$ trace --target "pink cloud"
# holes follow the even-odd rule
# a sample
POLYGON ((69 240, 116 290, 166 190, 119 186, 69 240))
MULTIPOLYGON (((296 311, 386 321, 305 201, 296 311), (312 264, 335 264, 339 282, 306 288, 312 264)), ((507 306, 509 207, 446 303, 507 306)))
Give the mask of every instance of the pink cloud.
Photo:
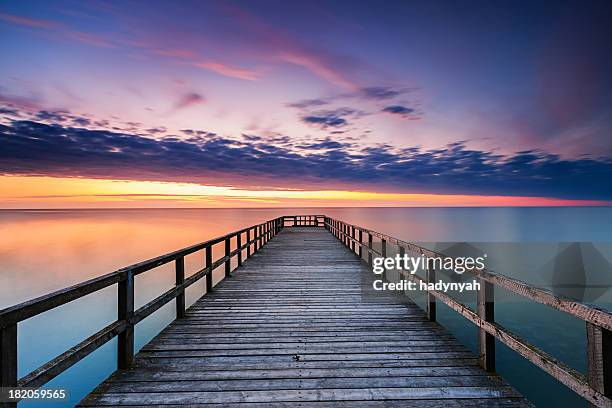
POLYGON ((49 20, 34 19, 5 13, 0 13, 0 19, 15 24, 27 27, 53 31, 66 38, 86 44, 98 47, 108 48, 114 46, 111 42, 102 37, 92 33, 72 30, 60 23, 55 21, 49 20))
POLYGON ((16 24, 36 28, 46 28, 48 29, 61 27, 59 23, 49 20, 35 19, 13 15, 12 14, 0 13, 0 20, 7 21, 16 24))
POLYGON ((200 62, 193 64, 197 67, 206 69, 224 76, 246 80, 254 81, 258 79, 258 75, 255 71, 232 66, 222 63, 214 61, 208 61, 204 62, 200 62))
POLYGON ((196 57, 196 54, 192 51, 184 49, 158 49, 153 51, 155 54, 166 57, 178 58, 191 59, 196 57))
POLYGON ((205 99, 202 95, 194 92, 190 92, 182 96, 175 104, 172 111, 175 111, 190 107, 199 104, 204 103, 205 99))
POLYGON ((320 77, 336 85, 349 89, 357 89, 358 87, 355 83, 346 78, 342 73, 337 71, 315 54, 307 52, 305 50, 298 48, 283 50, 276 56, 281 60, 305 68, 320 77))
POLYGON ((346 74, 350 70, 355 69, 361 62, 353 58, 335 54, 322 50, 309 47, 288 33, 266 23, 256 16, 237 6, 224 4, 225 10, 240 22, 240 26, 247 28, 252 31, 253 38, 257 44, 253 47, 268 58, 300 66, 331 83, 349 89, 354 90, 360 87, 346 74))

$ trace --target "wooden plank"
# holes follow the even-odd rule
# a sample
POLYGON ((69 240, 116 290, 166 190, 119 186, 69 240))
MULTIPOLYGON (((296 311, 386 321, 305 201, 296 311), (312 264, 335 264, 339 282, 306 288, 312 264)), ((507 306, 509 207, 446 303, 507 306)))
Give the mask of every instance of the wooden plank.
POLYGON ((455 399, 478 398, 516 398, 521 396, 516 391, 509 387, 430 387, 428 388, 379 388, 345 389, 289 390, 257 391, 188 392, 135 393, 131 392, 124 393, 92 394, 85 406, 90 404, 96 405, 167 404, 192 404, 205 401, 210 404, 243 403, 254 402, 287 402, 330 401, 394 400, 415 399, 455 399))
MULTIPOLYGON (((349 239, 343 246, 327 229, 310 226, 320 222, 314 217, 305 216, 286 219, 304 226, 285 228, 278 232, 274 222, 258 227, 255 236, 258 251, 243 261, 243 265, 215 287, 215 291, 199 300, 186 311, 184 319, 173 322, 140 351, 131 370, 117 372, 81 402, 81 406, 101 405, 170 406, 213 404, 225 406, 305 406, 321 404, 332 406, 357 406, 366 402, 396 406, 403 401, 435 407, 440 400, 457 406, 495 406, 499 401, 515 406, 529 406, 524 399, 498 377, 487 373, 478 367, 476 356, 467 350, 442 327, 428 320, 420 308, 409 300, 401 304, 396 296, 383 294, 376 302, 365 301, 362 296, 360 279, 370 271, 351 251, 349 239)), ((348 233, 350 226, 340 224, 348 233)))

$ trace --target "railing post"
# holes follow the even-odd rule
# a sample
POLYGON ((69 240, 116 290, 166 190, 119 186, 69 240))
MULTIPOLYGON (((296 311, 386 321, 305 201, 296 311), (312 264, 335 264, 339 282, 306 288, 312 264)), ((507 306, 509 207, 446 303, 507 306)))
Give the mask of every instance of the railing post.
MULTIPOLYGON (((185 317, 185 293, 183 289, 176 297, 176 318, 180 319, 185 317)), ((184 256, 176 259, 175 264, 176 262, 176 284, 177 286, 184 283, 185 274, 184 273, 184 256)))
POLYGON ((360 229, 359 228, 358 237, 359 242, 358 249, 358 255, 361 260, 362 258, 363 250, 362 245, 363 247, 363 231, 360 229))
POLYGON ((118 320, 123 320, 127 322, 125 330, 118 335, 118 345, 117 364, 119 369, 126 369, 132 366, 134 354, 134 326, 130 321, 134 312, 134 277, 132 271, 128 271, 126 279, 118 282, 118 320))
MULTIPOLYGON (((17 387, 18 378, 17 365, 17 324, 15 323, 0 329, 0 387, 17 387)), ((0 401, 0 406, 4 408, 17 408, 17 402, 9 402, 1 403, 0 401)))
POLYGON ((212 257, 212 246, 210 245, 205 248, 205 253, 206 267, 211 269, 207 273, 206 278, 206 289, 207 293, 209 293, 213 291, 213 280, 212 257))
POLYGON ((610 399, 612 396, 612 332, 588 322, 586 323, 587 337, 587 378, 590 386, 610 399))
MULTIPOLYGON (((433 295, 428 292, 427 295, 427 316, 430 321, 435 322, 437 318, 436 313, 436 299, 433 295)), ((435 283, 436 277, 436 272, 434 268, 427 267, 426 272, 426 281, 429 283, 435 283)))
POLYGON ((227 259, 225 262, 225 277, 229 279, 231 272, 231 257, 230 253, 231 253, 230 239, 228 236, 225 240, 225 257, 226 255, 227 259))
MULTIPOLYGON (((386 258, 387 256, 387 242, 385 239, 381 239, 381 256, 382 258, 386 258)), ((385 268, 384 276, 386 281, 389 281, 389 270, 386 270, 385 268)))
POLYGON ((368 265, 372 266, 372 254, 371 250, 373 249, 373 238, 371 233, 369 231, 368 234, 368 249, 369 247, 370 251, 368 251, 368 265))
POLYGON ((238 233, 240 234, 237 234, 237 247, 238 251, 237 258, 237 264, 238 266, 242 266, 242 242, 241 237, 242 233, 238 233))
POLYGON ((254 239, 253 253, 257 252, 258 248, 259 238, 259 232, 260 228, 259 225, 257 225, 254 230, 254 235, 255 233, 254 239))
POLYGON ((355 236, 355 229, 353 225, 350 226, 350 231, 351 237, 350 235, 351 240, 350 241, 351 251, 354 252, 355 252, 355 244, 354 240, 355 236))
MULTIPOLYGON (((480 318, 487 322, 494 322, 494 286, 490 283, 480 279, 480 289, 477 294, 477 311, 480 318)), ((480 365, 487 371, 491 372, 495 371, 495 340, 494 336, 486 332, 483 328, 479 328, 478 339, 480 365)))
MULTIPOLYGON (((399 250, 399 254, 400 258, 403 258, 405 254, 405 248, 402 246, 398 246, 399 250)), ((399 271, 397 271, 398 275, 398 279, 400 279, 401 275, 399 271)))
POLYGON ((247 235, 246 239, 247 241, 247 246, 246 250, 247 250, 246 254, 247 260, 251 255, 251 231, 250 227, 247 231, 247 235))

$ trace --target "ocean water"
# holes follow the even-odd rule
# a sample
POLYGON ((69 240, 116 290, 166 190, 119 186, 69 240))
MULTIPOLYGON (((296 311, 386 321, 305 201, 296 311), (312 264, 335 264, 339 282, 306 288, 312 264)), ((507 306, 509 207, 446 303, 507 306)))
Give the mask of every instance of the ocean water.
MULTIPOLYGON (((561 243, 585 242, 593 244, 603 263, 611 261, 612 225, 612 207, 548 207, 544 208, 348 208, 286 209, 170 209, 124 210, 0 210, 0 309, 155 256, 284 214, 324 214, 405 240, 423 243, 458 242, 488 243, 493 249, 518 243, 544 249, 539 254, 565 247, 561 243)), ((116 287, 110 287, 25 321, 19 324, 19 375, 23 376, 116 319, 116 287)), ((580 372, 586 372, 586 339, 584 322, 550 308, 527 301, 496 289, 496 321, 580 372)), ((574 407, 587 406, 585 402, 546 374, 499 343, 497 349, 497 368, 499 373, 528 398, 540 406, 574 407)), ((47 384, 47 388, 66 388, 70 390, 68 405, 73 405, 115 370, 116 340, 113 340, 47 384)), ((135 283, 137 308, 171 287, 175 277, 170 264, 138 276, 135 283)), ((438 320, 468 347, 476 351, 476 330, 474 326, 439 303, 438 320)), ((136 348, 143 346, 173 319, 173 303, 170 303, 136 326, 136 348)), ((540 286, 555 282, 540 270, 531 271, 523 263, 506 262, 510 267, 504 273, 540 286)), ((596 276, 597 291, 585 295, 588 301, 609 308, 612 304, 606 284, 608 276, 596 276)), ((201 253, 186 257, 186 275, 191 274, 203 265, 201 253)), ((187 305, 204 293, 203 281, 187 290, 187 305)), ((422 305, 423 297, 416 292, 413 299, 422 305)), ((24 403, 19 406, 35 406, 35 403, 24 403)), ((461 299, 472 305, 471 299, 461 299)))

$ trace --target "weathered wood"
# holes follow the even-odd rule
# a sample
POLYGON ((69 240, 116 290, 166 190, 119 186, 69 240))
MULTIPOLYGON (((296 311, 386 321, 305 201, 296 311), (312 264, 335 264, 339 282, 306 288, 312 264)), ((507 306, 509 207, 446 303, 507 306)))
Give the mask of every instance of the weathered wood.
MULTIPOLYGON (((427 296, 427 303, 426 310, 428 319, 433 322, 437 321, 436 299, 434 295, 428 292, 426 298, 427 296)), ((436 283, 436 272, 434 268, 427 268, 426 274, 426 278, 427 282, 432 283, 436 283)))
POLYGON ((230 253, 231 255, 230 239, 228 238, 224 241, 225 256, 227 259, 225 262, 224 271, 225 269, 225 278, 229 278, 231 273, 231 258, 230 253))
MULTIPOLYGON (((495 336, 486 332, 483 328, 479 328, 478 333, 478 337, 479 357, 481 366, 486 370, 490 372, 495 372, 495 336)), ((483 280, 477 293, 477 313, 481 320, 488 322, 494 322, 494 289, 493 285, 483 280)))
MULTIPOLYGON (((612 332, 612 313, 595 305, 587 304, 554 294, 547 290, 540 288, 510 277, 485 270, 472 269, 467 272, 496 286, 503 288, 521 296, 572 315, 584 321, 589 322, 606 329, 612 332)), ((374 231, 357 226, 355 227, 371 235, 388 241, 388 242, 398 246, 403 246, 410 252, 421 254, 430 257, 444 256, 444 255, 426 248, 374 231)), ((349 239, 345 234, 344 238, 349 239)), ((377 253, 374 249, 373 253, 377 253)))
POLYGON ((171 405, 213 403, 229 406, 236 404, 263 404, 267 406, 292 401, 297 404, 358 402, 363 397, 374 403, 395 404, 405 398, 415 401, 433 401, 441 396, 447 401, 464 406, 467 401, 517 401, 518 406, 527 406, 524 399, 497 377, 488 374, 477 366, 475 356, 442 328, 428 321, 418 307, 410 302, 402 305, 394 296, 383 294, 377 302, 363 302, 360 284, 361 275, 371 273, 366 266, 326 230, 315 228, 317 217, 295 217, 301 227, 284 229, 277 235, 274 224, 260 234, 264 237, 278 235, 274 240, 270 240, 229 279, 221 281, 213 293, 198 300, 186 313, 185 318, 174 322, 139 352, 134 369, 117 373, 91 394, 81 405, 166 404, 171 405))
MULTIPOLYGON (((176 297, 176 319, 185 318, 185 294, 184 290, 180 290, 176 297)), ((175 271, 176 275, 175 285, 178 286, 183 284, 185 280, 184 259, 183 257, 176 259, 175 271)))
POLYGON ((19 380, 18 386, 26 388, 38 388, 57 376, 90 354, 116 336, 124 332, 129 325, 123 321, 118 321, 111 324, 45 364, 19 380))
POLYGON ((236 237, 237 244, 237 248, 239 248, 239 251, 237 255, 237 265, 238 267, 242 266, 243 259, 242 254, 243 254, 242 243, 241 234, 238 234, 236 237))
POLYGON ((587 376, 588 382, 591 387, 609 398, 612 397, 612 333, 607 330, 586 322, 587 336, 587 376))
MULTIPOLYGON (((429 292, 452 309, 488 333, 532 363, 547 373, 597 407, 612 407, 612 400, 590 387, 585 376, 519 337, 496 323, 483 320, 473 311, 466 306, 459 303, 449 296, 434 289, 429 292)), ((415 274, 403 274, 406 278, 418 283, 423 280, 415 274)))
POLYGON ((126 323, 125 329, 118 335, 117 362, 118 369, 127 369, 132 365, 134 356, 134 326, 131 322, 134 312, 134 277, 132 273, 128 272, 126 279, 120 282, 118 288, 118 321, 126 323))
POLYGON ((212 248, 213 247, 209 246, 205 248, 205 263, 206 267, 210 269, 211 273, 207 274, 206 277, 206 293, 211 293, 213 290, 213 275, 211 266, 212 264, 212 248))
MULTIPOLYGON (((0 328, 0 387, 16 387, 18 378, 17 369, 17 325, 16 323, 6 327, 0 328)), ((5 408, 15 408, 18 403, 3 402, 5 403, 0 402, 0 407, 5 408)))

